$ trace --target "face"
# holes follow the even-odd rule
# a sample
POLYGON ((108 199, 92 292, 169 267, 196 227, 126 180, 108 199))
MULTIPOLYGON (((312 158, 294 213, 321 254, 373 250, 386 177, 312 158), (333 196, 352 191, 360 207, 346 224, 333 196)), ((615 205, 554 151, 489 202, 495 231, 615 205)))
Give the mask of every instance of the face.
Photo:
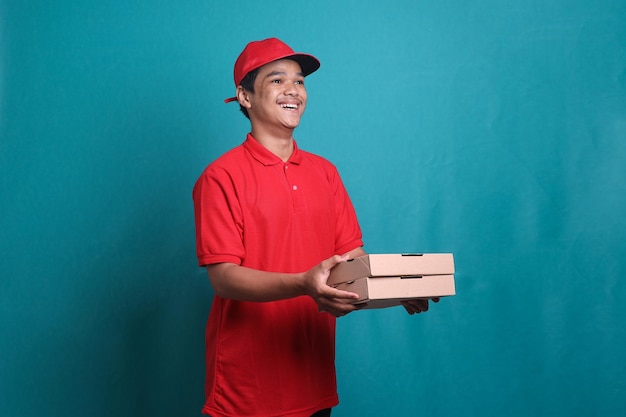
POLYGON ((253 127, 261 127, 265 129, 288 129, 292 130, 297 127, 306 107, 307 93, 304 84, 304 77, 299 64, 294 61, 285 59, 268 63, 260 69, 254 84, 254 93, 245 92, 243 104, 241 95, 239 95, 240 102, 247 108, 253 127))

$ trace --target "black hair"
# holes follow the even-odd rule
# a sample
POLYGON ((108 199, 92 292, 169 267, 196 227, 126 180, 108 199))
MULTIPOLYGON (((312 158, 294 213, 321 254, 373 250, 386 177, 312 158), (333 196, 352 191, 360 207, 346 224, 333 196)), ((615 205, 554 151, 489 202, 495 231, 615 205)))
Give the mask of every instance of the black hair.
MULTIPOLYGON (((242 80, 240 84, 243 89, 251 93, 254 93, 254 84, 257 76, 259 72, 259 67, 247 73, 242 80)), ((247 109, 240 104, 240 110, 244 115, 245 117, 249 119, 249 115, 247 109)))

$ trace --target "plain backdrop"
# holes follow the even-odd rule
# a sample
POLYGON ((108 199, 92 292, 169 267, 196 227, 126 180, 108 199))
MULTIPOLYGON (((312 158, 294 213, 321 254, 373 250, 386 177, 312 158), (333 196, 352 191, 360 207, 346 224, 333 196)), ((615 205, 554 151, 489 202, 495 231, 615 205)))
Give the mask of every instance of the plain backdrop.
POLYGON ((400 308, 356 312, 338 321, 337 362, 340 402, 332 416, 621 416, 626 414, 626 317, 624 276, 626 259, 626 2, 605 0, 353 1, 279 2, 275 1, 45 0, 1 0, 0 7, 0 414, 4 417, 59 416, 198 416, 203 402, 204 327, 213 295, 204 270, 196 266, 191 188, 204 167, 223 152, 243 142, 250 125, 234 105, 222 102, 233 93, 232 63, 248 41, 275 36, 321 60, 321 70, 307 78, 308 110, 296 135, 300 147, 328 158, 338 167, 358 213, 368 253, 449 252, 455 253, 457 294, 434 305, 428 313, 410 317, 400 308))

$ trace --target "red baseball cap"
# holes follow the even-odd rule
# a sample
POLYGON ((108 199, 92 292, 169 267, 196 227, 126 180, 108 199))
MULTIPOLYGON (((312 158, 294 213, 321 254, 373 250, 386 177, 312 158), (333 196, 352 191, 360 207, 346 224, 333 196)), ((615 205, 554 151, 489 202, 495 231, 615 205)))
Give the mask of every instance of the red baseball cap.
MULTIPOLYGON (((281 59, 290 59, 298 62, 301 67, 304 77, 314 72, 320 67, 320 63, 318 59, 312 55, 303 53, 297 53, 289 46, 277 38, 269 38, 264 40, 249 42, 235 62, 234 71, 234 82, 236 87, 239 86, 244 77, 250 72, 263 66, 271 62, 281 59)), ((236 101, 237 97, 232 97, 224 100, 225 103, 236 101)))

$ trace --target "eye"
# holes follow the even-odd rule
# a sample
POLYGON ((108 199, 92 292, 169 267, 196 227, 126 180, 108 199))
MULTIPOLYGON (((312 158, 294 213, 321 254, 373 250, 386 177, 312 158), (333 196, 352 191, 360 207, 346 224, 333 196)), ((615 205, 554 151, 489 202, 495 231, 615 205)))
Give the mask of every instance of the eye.
POLYGON ((295 82, 295 84, 300 85, 304 85, 304 80, 299 80, 295 82))

